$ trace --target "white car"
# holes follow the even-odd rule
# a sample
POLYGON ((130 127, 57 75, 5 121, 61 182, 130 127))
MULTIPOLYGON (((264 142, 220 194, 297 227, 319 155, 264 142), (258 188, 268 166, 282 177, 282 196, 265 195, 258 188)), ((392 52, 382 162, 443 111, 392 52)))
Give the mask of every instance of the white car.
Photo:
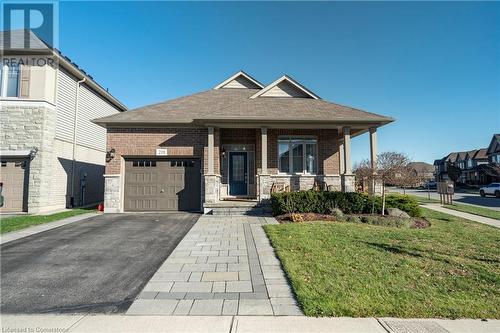
POLYGON ((499 198, 500 198, 500 183, 492 183, 486 186, 482 187, 481 187, 479 192, 482 197, 486 196, 487 195, 493 195, 499 198))

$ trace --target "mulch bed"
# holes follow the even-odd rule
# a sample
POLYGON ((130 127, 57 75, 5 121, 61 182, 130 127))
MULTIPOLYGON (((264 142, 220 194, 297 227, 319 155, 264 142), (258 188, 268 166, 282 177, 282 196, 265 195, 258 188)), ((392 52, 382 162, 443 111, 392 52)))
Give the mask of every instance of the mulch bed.
MULTIPOLYGON (((294 215, 299 215, 302 217, 301 222, 321 221, 336 222, 346 222, 338 219, 332 215, 312 213, 294 213, 294 215)), ((418 218, 412 217, 413 224, 410 228, 420 229, 427 228, 431 226, 430 222, 424 218, 418 218)), ((295 223, 301 223, 299 222, 294 222, 291 213, 275 216, 280 224, 295 223)), ((355 214, 358 216, 374 216, 387 218, 390 216, 384 215, 384 216, 376 214, 355 214)))

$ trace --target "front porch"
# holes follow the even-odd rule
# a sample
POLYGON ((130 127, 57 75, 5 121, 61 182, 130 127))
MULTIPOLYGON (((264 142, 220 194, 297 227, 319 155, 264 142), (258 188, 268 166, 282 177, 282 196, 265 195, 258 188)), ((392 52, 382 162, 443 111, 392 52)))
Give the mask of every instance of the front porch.
POLYGON ((253 127, 235 127, 239 125, 219 124, 216 126, 208 126, 208 142, 205 162, 204 187, 204 212, 206 213, 226 202, 235 207, 241 206, 243 202, 234 200, 246 200, 250 204, 267 205, 273 190, 285 190, 294 191, 320 188, 325 190, 350 192, 356 190, 351 164, 351 138, 369 131, 370 138, 370 152, 372 164, 376 163, 377 148, 376 127, 358 127, 344 126, 331 128, 278 128, 269 126, 253 127))

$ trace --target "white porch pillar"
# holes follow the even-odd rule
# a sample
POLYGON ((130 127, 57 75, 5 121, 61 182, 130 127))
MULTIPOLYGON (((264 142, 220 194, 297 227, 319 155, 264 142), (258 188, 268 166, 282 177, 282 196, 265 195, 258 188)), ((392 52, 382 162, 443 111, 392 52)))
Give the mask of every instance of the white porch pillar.
POLYGON ((208 162, 208 173, 209 175, 213 175, 215 174, 214 165, 214 128, 212 127, 208 127, 208 158, 207 156, 208 162))
POLYGON ((352 174, 351 159, 351 150, 350 148, 351 144, 350 139, 351 141, 350 127, 345 127, 343 128, 344 148, 344 172, 347 176, 352 174))
POLYGON ((339 143, 339 173, 340 175, 344 174, 345 170, 344 153, 344 146, 343 142, 341 143, 339 143))
POLYGON ((370 137, 370 155, 371 167, 374 172, 376 172, 377 160, 377 129, 375 128, 371 128, 369 129, 370 137))
POLYGON ((266 175, 267 175, 268 171, 267 168, 268 164, 267 157, 267 148, 268 144, 267 137, 267 131, 268 129, 263 127, 262 129, 261 127, 261 160, 262 164, 261 169, 261 174, 266 175))

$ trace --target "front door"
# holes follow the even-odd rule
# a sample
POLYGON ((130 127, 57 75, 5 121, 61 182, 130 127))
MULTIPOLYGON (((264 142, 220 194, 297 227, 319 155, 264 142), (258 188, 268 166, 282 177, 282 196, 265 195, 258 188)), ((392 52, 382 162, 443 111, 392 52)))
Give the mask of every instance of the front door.
POLYGON ((247 152, 229 152, 229 194, 234 196, 239 195, 247 195, 247 178, 248 180, 247 171, 247 152))

